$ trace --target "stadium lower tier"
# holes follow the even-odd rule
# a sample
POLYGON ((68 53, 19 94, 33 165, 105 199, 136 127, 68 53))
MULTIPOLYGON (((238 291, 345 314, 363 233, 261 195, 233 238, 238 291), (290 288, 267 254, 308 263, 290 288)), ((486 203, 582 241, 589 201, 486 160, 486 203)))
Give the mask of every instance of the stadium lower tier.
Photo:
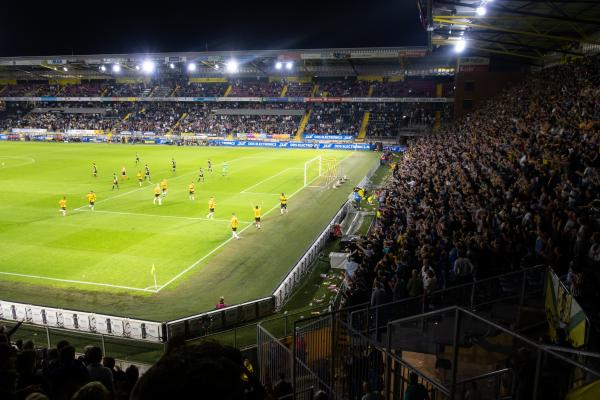
POLYGON ((450 111, 447 105, 439 103, 334 103, 256 103, 234 102, 190 103, 166 102, 123 102, 107 103, 69 102, 38 103, 8 102, 5 111, 0 114, 0 131, 10 132, 15 129, 44 129, 48 131, 64 131, 72 129, 101 130, 107 133, 134 132, 150 132, 157 134, 208 133, 222 135, 241 133, 283 134, 293 136, 300 134, 350 135, 354 137, 397 137, 403 128, 429 129, 434 125, 436 113, 440 113, 440 121, 449 119, 450 111))

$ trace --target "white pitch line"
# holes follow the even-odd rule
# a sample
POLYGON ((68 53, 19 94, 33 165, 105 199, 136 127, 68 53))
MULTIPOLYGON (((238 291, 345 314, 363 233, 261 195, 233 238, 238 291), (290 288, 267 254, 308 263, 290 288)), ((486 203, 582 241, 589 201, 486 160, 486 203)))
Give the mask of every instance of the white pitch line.
MULTIPOLYGON (((203 217, 187 217, 183 216, 163 215, 156 214, 138 213, 125 212, 102 210, 96 210, 92 211, 88 209, 85 209, 80 211, 86 211, 94 213, 116 214, 121 215, 129 215, 145 217, 151 217, 168 218, 190 220, 201 220, 208 221, 227 222, 231 221, 228 219, 210 219, 203 217)), ((241 223, 251 223, 254 221, 238 221, 241 223)))
POLYGON ((242 194, 249 192, 250 190, 251 189, 261 184, 278 176, 288 171, 289 170, 298 169, 302 169, 300 168, 286 168, 278 173, 270 176, 245 189, 240 192, 242 194))
MULTIPOLYGON (((156 293, 160 292, 164 288, 169 285, 173 282, 198 265, 203 261, 228 243, 233 240, 233 237, 230 237, 214 248, 208 253, 193 263, 178 274, 172 278, 164 284, 160 286, 156 289, 156 293)), ((319 175, 305 185, 301 187, 290 195, 289 194, 288 199, 291 198, 301 191, 314 181, 319 178, 319 175)), ((269 209, 267 212, 263 213, 263 217, 267 215, 277 208, 280 204, 276 204, 273 208, 269 209)), ((240 230, 239 234, 240 234, 252 226, 251 224, 240 230)), ((340 160, 340 163, 346 160, 352 153, 340 160)))
POLYGON ((156 293, 156 290, 151 290, 132 287, 126 286, 91 282, 75 280, 64 279, 47 277, 32 275, 15 273, 7 272, 0 272, 1 275, 8 275, 22 277, 39 279, 46 280, 61 282, 72 283, 86 285, 100 286, 130 290, 147 292, 156 293))
POLYGON ((256 192, 251 192, 245 191, 247 192, 240 192, 240 194, 247 194, 264 195, 270 195, 277 196, 281 194, 279 193, 274 193, 256 192))

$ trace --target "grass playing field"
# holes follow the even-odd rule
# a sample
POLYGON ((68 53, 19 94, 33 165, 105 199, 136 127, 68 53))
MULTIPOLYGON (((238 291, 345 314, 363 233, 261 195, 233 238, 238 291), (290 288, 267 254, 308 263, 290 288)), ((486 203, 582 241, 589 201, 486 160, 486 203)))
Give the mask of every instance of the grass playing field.
MULTIPOLYGON (((47 143, 5 143, 0 144, 0 299, 154 319, 173 318, 211 309, 221 294, 232 304, 268 295, 341 205, 352 188, 376 162, 377 154, 362 152, 220 148, 47 143), (304 162, 320 155, 337 158, 351 181, 339 190, 304 187, 304 162), (153 187, 163 178, 167 178, 169 189, 161 207, 153 203, 153 187), (232 241, 229 221, 233 212, 239 216, 241 241, 232 241), (148 163, 153 181, 139 188, 135 175, 148 163), (113 171, 119 176, 124 165, 130 179, 121 182, 118 190, 111 190, 113 171), (252 224, 254 205, 262 206, 263 229, 259 231, 252 224), (283 191, 289 198, 289 215, 279 216, 279 195, 283 191), (96 211, 89 211, 84 195, 92 189, 97 193, 96 211), (206 220, 209 196, 215 196, 216 204, 215 220, 206 220), (67 217, 60 216, 58 203, 64 194, 68 201, 67 217), (196 186, 195 200, 188 199, 188 185, 193 181, 196 186), (204 168, 205 182, 197 182, 199 166, 204 168), (171 172, 171 157, 177 161, 177 173, 171 172), (92 161, 98 166, 98 178, 92 176, 92 161), (224 162, 229 166, 227 176, 221 174, 224 162), (206 171, 209 158, 213 164, 213 173, 206 171), (141 164, 135 165, 135 152, 140 154, 141 164), (153 264, 156 269, 156 286, 151 271, 153 264)), ((308 173, 311 180, 318 175, 314 166, 308 173)))

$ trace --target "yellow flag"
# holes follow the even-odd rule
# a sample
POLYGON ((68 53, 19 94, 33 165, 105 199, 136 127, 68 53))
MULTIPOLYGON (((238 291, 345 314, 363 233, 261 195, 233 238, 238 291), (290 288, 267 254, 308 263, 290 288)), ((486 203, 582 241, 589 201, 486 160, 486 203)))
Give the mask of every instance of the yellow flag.
POLYGON ((156 270, 155 271, 155 266, 153 263, 151 270, 151 275, 154 275, 156 270))

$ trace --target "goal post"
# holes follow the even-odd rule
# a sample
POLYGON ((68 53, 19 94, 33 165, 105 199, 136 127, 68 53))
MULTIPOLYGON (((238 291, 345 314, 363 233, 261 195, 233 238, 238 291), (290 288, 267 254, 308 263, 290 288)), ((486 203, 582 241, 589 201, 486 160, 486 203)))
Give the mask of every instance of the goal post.
POLYGON ((309 160, 304 163, 304 183, 303 181, 304 187, 309 185, 322 176, 323 168, 322 161, 322 156, 318 156, 309 160))
POLYGON ((309 160, 304 163, 304 187, 308 186, 313 187, 331 188, 335 187, 342 176, 340 165, 340 162, 334 157, 328 157, 318 156, 310 160, 309 160))

